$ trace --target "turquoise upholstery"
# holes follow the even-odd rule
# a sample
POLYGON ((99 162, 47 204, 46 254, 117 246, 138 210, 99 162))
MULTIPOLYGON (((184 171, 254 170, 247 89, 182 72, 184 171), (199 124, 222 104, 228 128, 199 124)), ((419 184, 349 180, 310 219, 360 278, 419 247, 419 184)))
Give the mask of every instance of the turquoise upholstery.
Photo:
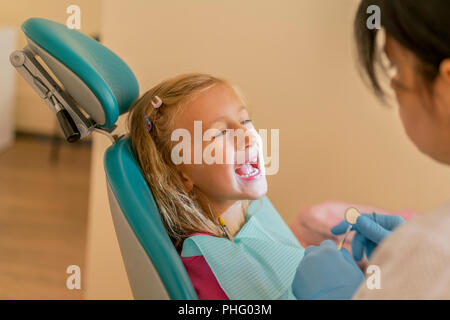
POLYGON ((65 25, 52 21, 40 18, 30 18, 21 25, 26 36, 62 63, 80 78, 92 91, 103 106, 105 114, 105 123, 99 125, 105 128, 109 128, 115 124, 120 114, 126 113, 132 102, 139 96, 139 87, 135 76, 126 63, 110 50, 95 40, 75 30, 69 29, 65 25))
POLYGON ((163 226, 157 206, 135 158, 131 146, 129 138, 125 138, 118 141, 105 152, 104 165, 108 181, 123 213, 138 239, 155 267, 171 299, 198 299, 188 275, 176 250, 172 244, 163 226))

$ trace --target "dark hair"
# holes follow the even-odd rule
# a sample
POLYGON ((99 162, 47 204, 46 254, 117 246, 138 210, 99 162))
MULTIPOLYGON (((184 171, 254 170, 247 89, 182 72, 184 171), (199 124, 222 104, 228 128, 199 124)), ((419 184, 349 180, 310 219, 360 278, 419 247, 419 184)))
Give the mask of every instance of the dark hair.
POLYGON ((418 59, 419 63, 417 67, 418 73, 427 84, 432 83, 438 75, 441 62, 445 59, 450 57, 450 0, 362 0, 357 12, 354 23, 354 34, 359 62, 364 79, 368 81, 379 98, 384 98, 384 93, 377 75, 377 66, 380 66, 380 58, 376 42, 377 29, 369 29, 366 24, 370 14, 367 13, 367 8, 371 5, 377 5, 381 11, 381 24, 387 35, 391 36, 403 46, 411 51, 418 59))

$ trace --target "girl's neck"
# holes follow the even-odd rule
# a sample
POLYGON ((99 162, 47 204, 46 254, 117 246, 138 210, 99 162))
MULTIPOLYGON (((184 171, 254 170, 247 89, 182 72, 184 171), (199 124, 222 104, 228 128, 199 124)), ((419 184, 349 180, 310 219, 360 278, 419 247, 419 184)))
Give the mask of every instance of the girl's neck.
POLYGON ((236 201, 232 201, 224 203, 210 203, 210 207, 212 212, 216 219, 219 217, 223 218, 231 235, 234 236, 236 235, 245 223, 245 213, 243 208, 243 204, 241 200, 236 201))

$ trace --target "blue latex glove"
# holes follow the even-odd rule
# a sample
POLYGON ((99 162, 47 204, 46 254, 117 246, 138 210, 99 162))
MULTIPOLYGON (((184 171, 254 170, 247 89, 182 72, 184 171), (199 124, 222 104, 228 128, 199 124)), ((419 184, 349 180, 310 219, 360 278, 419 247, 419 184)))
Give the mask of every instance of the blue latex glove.
POLYGON ((304 257, 300 263, 297 269, 292 286, 293 293, 297 299, 308 300, 318 299, 322 300, 329 299, 351 299, 364 278, 364 275, 349 253, 346 249, 339 250, 334 242, 330 240, 325 240, 318 246, 311 246, 306 248, 304 257))
MULTIPOLYGON (((352 226, 351 230, 357 230, 352 242, 352 248, 353 256, 357 262, 362 259, 365 252, 368 259, 369 259, 373 251, 382 240, 391 234, 394 229, 404 222, 404 220, 401 216, 395 215, 387 215, 373 213, 369 214, 363 214, 358 217, 356 224, 352 226)), ((345 220, 339 224, 332 228, 331 232, 336 235, 340 235, 345 233, 349 225, 345 220)))

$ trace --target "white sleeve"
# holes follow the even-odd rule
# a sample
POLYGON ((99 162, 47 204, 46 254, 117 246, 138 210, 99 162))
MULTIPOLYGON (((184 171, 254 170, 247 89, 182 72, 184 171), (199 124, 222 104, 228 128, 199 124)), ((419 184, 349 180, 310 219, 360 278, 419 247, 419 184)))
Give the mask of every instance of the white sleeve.
POLYGON ((361 285, 353 298, 358 299, 450 299, 450 215, 442 216, 431 216, 426 215, 413 220, 398 228, 390 237, 383 241, 375 251, 368 264, 377 266, 380 273, 380 288, 369 289, 368 282, 373 284, 376 279, 373 274, 366 274, 366 279, 361 285))

